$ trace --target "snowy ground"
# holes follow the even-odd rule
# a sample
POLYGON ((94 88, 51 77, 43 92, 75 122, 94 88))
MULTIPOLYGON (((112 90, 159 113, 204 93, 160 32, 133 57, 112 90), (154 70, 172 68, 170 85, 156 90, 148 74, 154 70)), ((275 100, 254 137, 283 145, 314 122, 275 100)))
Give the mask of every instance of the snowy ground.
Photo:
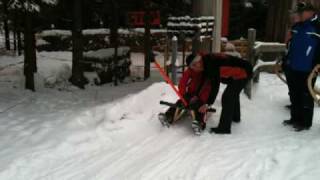
MULTIPOLYGON (((310 131, 297 133, 290 129, 281 125, 282 120, 288 118, 288 112, 284 107, 288 102, 286 86, 276 76, 262 73, 260 83, 254 87, 254 98, 250 101, 242 94, 242 124, 234 124, 231 135, 213 135, 206 132, 200 137, 194 136, 191 130, 190 118, 169 129, 161 127, 157 119, 157 114, 166 108, 158 104, 160 100, 174 101, 176 97, 167 84, 160 82, 155 82, 158 77, 148 81, 124 84, 117 87, 107 85, 100 87, 90 86, 84 91, 73 88, 67 88, 60 91, 56 89, 41 88, 35 93, 25 91, 21 88, 12 86, 13 82, 8 75, 9 82, 4 83, 5 78, 0 80, 0 179, 13 180, 67 179, 84 180, 92 179, 105 180, 139 179, 146 180, 300 180, 318 180, 320 176, 319 166, 320 162, 320 111, 316 107, 314 125, 310 131)), ((59 56, 40 53, 39 56, 46 56, 38 65, 43 68, 48 67, 42 77, 46 77, 50 68, 56 74, 54 70, 58 63, 47 64, 59 56)), ((19 63, 21 59, 0 58, 1 65, 0 72, 10 74, 9 68, 20 65, 6 66, 11 64, 19 63)), ((220 94, 215 105, 219 111, 211 116, 208 123, 209 127, 217 125, 220 112, 220 94)), ((60 54, 62 59, 69 56, 60 54)))

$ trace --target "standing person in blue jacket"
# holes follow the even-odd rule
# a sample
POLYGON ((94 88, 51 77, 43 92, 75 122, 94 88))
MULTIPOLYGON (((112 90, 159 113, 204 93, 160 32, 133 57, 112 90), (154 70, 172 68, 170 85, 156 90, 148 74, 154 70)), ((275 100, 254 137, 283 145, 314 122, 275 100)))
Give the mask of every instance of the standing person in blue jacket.
POLYGON ((290 41, 287 58, 288 63, 288 67, 287 72, 289 77, 288 81, 288 85, 290 90, 290 98, 292 102, 291 113, 291 118, 283 122, 286 125, 292 125, 296 131, 308 130, 312 125, 313 114, 314 108, 314 101, 308 89, 307 82, 308 77, 312 70, 314 66, 318 63, 320 56, 320 21, 318 17, 315 12, 316 12, 315 8, 309 3, 302 2, 297 5, 296 11, 300 14, 301 18, 301 22, 294 26, 292 30, 292 37, 290 41))
MULTIPOLYGON (((286 38, 285 43, 287 44, 287 48, 289 47, 293 32, 291 31, 297 26, 300 24, 301 20, 300 14, 296 13, 298 12, 293 12, 291 15, 291 26, 286 36, 286 38)), ((290 77, 288 71, 289 64, 288 63, 287 58, 288 60, 287 55, 283 57, 282 62, 282 66, 281 66, 284 73, 285 77, 287 81, 290 81, 290 77)), ((291 98, 290 101, 290 105, 286 105, 286 108, 290 110, 291 108, 291 98)), ((288 86, 288 94, 290 98, 290 86, 288 86)))

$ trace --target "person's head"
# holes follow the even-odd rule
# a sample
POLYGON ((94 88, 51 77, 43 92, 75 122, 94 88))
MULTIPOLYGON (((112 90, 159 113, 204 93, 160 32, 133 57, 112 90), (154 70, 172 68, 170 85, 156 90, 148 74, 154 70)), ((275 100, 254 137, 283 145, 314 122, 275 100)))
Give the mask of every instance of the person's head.
POLYGON ((300 14, 296 12, 295 12, 291 14, 290 19, 292 24, 294 24, 298 23, 302 21, 301 18, 300 14))
POLYGON ((192 54, 188 56, 186 60, 187 66, 195 72, 202 72, 204 69, 202 58, 202 56, 197 54, 198 55, 192 54))
POLYGON ((225 49, 226 52, 235 52, 236 51, 236 47, 231 43, 227 43, 225 49))
POLYGON ((228 39, 226 37, 222 37, 221 40, 221 50, 224 51, 226 46, 228 42, 228 39))
POLYGON ((300 15, 301 21, 305 21, 311 19, 315 14, 316 10, 314 6, 310 3, 306 2, 299 2, 296 6, 296 13, 298 13, 300 15))

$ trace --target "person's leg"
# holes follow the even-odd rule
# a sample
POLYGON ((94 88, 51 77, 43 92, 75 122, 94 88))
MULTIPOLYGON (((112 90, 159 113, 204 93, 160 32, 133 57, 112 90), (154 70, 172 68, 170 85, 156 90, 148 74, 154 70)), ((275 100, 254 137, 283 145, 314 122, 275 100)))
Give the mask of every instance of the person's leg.
POLYGON ((285 106, 289 108, 287 109, 290 109, 292 104, 291 95, 290 96, 291 92, 291 85, 290 87, 289 82, 291 82, 290 76, 290 72, 289 71, 287 66, 283 71, 287 82, 288 92, 290 103, 290 105, 285 106))
POLYGON ((239 123, 241 120, 241 113, 240 98, 240 94, 243 89, 244 89, 247 84, 248 80, 239 80, 237 81, 236 82, 235 91, 237 95, 236 96, 235 101, 234 112, 233 121, 239 123))
POLYGON ((177 108, 171 107, 165 112, 165 114, 167 122, 171 124, 173 121, 173 119, 176 109, 177 108))
POLYGON ((194 122, 195 120, 201 129, 202 130, 204 130, 206 127, 206 123, 204 117, 205 119, 205 114, 195 111, 194 110, 195 114, 195 117, 194 122))
POLYGON ((234 90, 234 84, 229 84, 231 85, 228 85, 224 92, 222 96, 222 108, 219 125, 218 128, 223 131, 230 132, 231 130, 231 125, 234 115, 235 106, 236 102, 236 98, 237 96, 235 91, 234 90))
POLYGON ((240 123, 241 119, 240 104, 240 96, 238 95, 235 99, 234 113, 233 118, 233 122, 240 123))
MULTIPOLYGON (((313 98, 310 93, 307 84, 308 74, 303 74, 301 80, 302 78, 301 83, 302 83, 301 87, 301 105, 300 109, 301 115, 301 122, 295 127, 297 131, 306 130, 304 129, 309 129, 312 125, 314 106, 314 102, 313 98)), ((313 84, 314 86, 314 81, 313 84)))
POLYGON ((300 89, 299 79, 298 75, 291 70, 288 70, 289 77, 288 82, 287 80, 290 91, 290 95, 289 93, 291 103, 292 103, 290 111, 290 116, 291 116, 289 120, 286 120, 282 123, 285 125, 292 125, 296 124, 299 118, 299 107, 301 103, 299 89, 300 89))

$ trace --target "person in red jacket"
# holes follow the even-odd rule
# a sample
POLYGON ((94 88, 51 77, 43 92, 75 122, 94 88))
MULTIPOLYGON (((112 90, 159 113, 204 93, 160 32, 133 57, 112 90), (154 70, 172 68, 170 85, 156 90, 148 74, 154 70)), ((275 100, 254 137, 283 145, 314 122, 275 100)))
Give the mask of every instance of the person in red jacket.
MULTIPOLYGON (((184 97, 188 104, 188 108, 194 110, 196 118, 192 123, 197 126, 201 127, 202 131, 206 126, 205 120, 204 120, 207 109, 208 100, 211 93, 211 81, 205 78, 203 73, 204 69, 203 64, 201 57, 196 58, 187 58, 187 62, 188 68, 183 74, 180 80, 178 85, 180 94, 184 97)), ((165 119, 169 124, 173 124, 173 118, 176 108, 172 107, 166 111, 165 115, 165 119)), ((182 107, 184 106, 180 99, 177 101, 177 107, 182 107)))
MULTIPOLYGON (((227 55, 223 54, 199 54, 197 55, 190 55, 188 58, 200 59, 203 71, 202 73, 204 77, 203 78, 209 80, 212 87, 207 102, 209 104, 213 104, 219 91, 220 83, 228 84, 222 96, 222 109, 219 126, 214 128, 210 128, 210 133, 223 134, 231 134, 231 126, 232 122, 240 122, 240 100, 239 95, 241 91, 242 91, 252 75, 252 66, 249 62, 237 57, 227 55)), ((207 106, 203 106, 203 111, 205 111, 207 106)))

